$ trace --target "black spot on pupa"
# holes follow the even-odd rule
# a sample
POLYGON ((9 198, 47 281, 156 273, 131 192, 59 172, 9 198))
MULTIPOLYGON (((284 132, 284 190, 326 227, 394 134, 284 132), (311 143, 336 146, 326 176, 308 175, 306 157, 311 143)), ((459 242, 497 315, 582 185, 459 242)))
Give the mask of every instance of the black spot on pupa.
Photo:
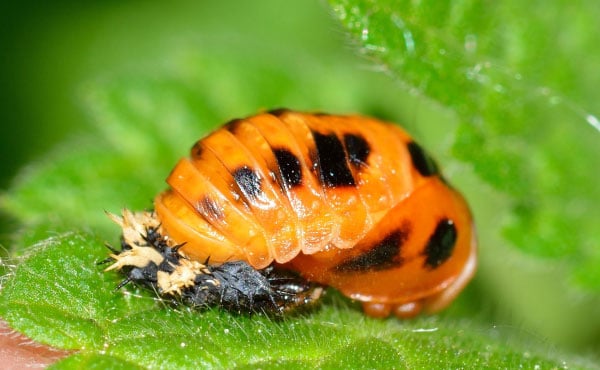
POLYGON ((232 119, 223 126, 226 130, 234 134, 235 134, 236 131, 238 127, 243 121, 243 119, 232 119))
POLYGON ((205 196, 196 204, 196 210, 208 221, 216 221, 223 220, 224 216, 223 211, 214 200, 207 196, 205 196))
POLYGON ((421 175, 426 176, 431 176, 439 174, 439 170, 437 165, 434 160, 430 157, 420 145, 413 141, 407 144, 407 148, 410 154, 413 165, 421 175))
POLYGON ((366 165, 367 159, 369 155, 370 151, 370 147, 366 140, 362 136, 354 134, 344 134, 344 144, 351 164, 357 167, 366 165))
POLYGON ((277 117, 279 117, 286 113, 290 112, 290 110, 285 108, 278 108, 270 110, 266 113, 273 115, 277 117))
POLYGON ((400 253, 401 248, 403 244, 407 239, 409 232, 409 227, 407 223, 401 229, 393 231, 369 250, 359 255, 349 259, 336 266, 335 270, 341 272, 355 272, 378 271, 400 266, 403 262, 400 253))
POLYGON ((199 141, 195 143, 191 150, 191 156, 194 158, 199 158, 201 155, 203 151, 202 143, 199 141))
POLYGON ((257 173, 247 166, 241 166, 234 171, 232 175, 236 183, 247 199, 254 200, 258 198, 262 194, 261 187, 261 179, 257 173))
POLYGON ((282 148, 275 148, 273 152, 277 160, 278 166, 286 188, 291 188, 302 184, 302 174, 301 165, 299 159, 292 153, 286 149, 282 148))
POLYGON ((451 257, 453 251, 457 240, 457 230, 452 220, 446 219, 444 218, 439 221, 435 229, 429 239, 423 253, 426 258, 424 264, 425 267, 432 268, 436 268, 446 261, 447 259, 451 257))
POLYGON ((313 131, 313 136, 317 150, 315 163, 318 163, 319 174, 321 182, 324 186, 331 187, 354 186, 355 182, 346 160, 346 154, 343 146, 341 142, 334 133, 326 135, 313 131))

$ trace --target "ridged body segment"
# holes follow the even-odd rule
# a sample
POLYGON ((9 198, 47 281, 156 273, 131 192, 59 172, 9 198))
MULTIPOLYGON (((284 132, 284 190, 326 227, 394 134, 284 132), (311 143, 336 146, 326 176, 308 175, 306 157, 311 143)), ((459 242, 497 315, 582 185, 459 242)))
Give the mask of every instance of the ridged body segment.
POLYGON ((274 260, 279 263, 288 262, 300 253, 311 254, 326 249, 351 249, 386 212, 410 193, 419 182, 418 175, 407 164, 410 160, 405 144, 411 140, 400 128, 371 119, 357 116, 324 116, 285 111, 277 115, 267 113, 232 122, 196 143, 189 158, 182 158, 166 181, 172 188, 156 197, 156 210, 167 233, 177 240, 185 239, 184 252, 199 259, 209 258, 214 262, 241 259, 248 261, 257 268, 264 268, 274 260), (350 134, 363 140, 370 150, 366 162, 360 165, 353 163, 344 144, 350 134), (299 181, 290 182, 276 155, 284 150, 296 160, 300 168, 299 181), (256 187, 236 181, 235 174, 244 169, 256 179, 256 187), (344 172, 354 183, 331 184, 344 172), (217 236, 217 241, 207 243, 205 239, 217 236))
POLYGON ((298 272, 309 281, 333 286, 349 297, 364 302, 365 311, 372 316, 388 316, 392 308, 399 317, 411 316, 423 310, 434 312, 448 305, 472 277, 476 267, 476 244, 470 211, 461 195, 449 186, 441 176, 435 163, 419 145, 400 127, 367 117, 314 114, 277 110, 230 122, 199 141, 192 148, 190 157, 181 159, 167 179, 170 188, 155 198, 155 210, 163 231, 177 244, 185 244, 180 250, 188 258, 215 264, 239 260, 247 262, 256 269, 262 269, 274 263, 298 272))

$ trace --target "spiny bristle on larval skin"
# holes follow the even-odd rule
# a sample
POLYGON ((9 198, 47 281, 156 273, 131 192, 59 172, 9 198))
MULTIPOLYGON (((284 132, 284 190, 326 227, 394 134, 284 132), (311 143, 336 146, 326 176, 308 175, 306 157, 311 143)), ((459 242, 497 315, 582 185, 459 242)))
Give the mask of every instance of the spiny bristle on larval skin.
POLYGON ((122 228, 122 248, 120 252, 109 254, 115 262, 104 270, 122 270, 127 276, 126 281, 131 281, 155 288, 163 295, 180 295, 183 288, 194 286, 196 275, 209 273, 205 265, 196 261, 190 261, 178 251, 180 246, 169 246, 168 238, 161 235, 160 224, 153 212, 134 212, 124 209, 121 216, 106 212, 108 217, 122 228))
POLYGON ((119 286, 120 288, 130 282, 147 287, 159 293, 163 298, 176 304, 181 303, 198 308, 217 306, 236 313, 247 314, 259 312, 275 316, 281 316, 304 311, 313 308, 320 299, 324 291, 322 286, 310 283, 296 274, 289 271, 268 267, 259 271, 244 261, 232 261, 214 265, 188 259, 180 250, 181 245, 173 245, 173 240, 162 234, 159 222, 153 212, 131 212, 125 208, 121 216, 106 212, 108 216, 122 228, 122 248, 120 252, 111 248, 110 258, 115 262, 104 271, 119 270, 127 276, 119 286))
MULTIPOLYGON (((148 230, 153 230, 160 233, 160 222, 154 212, 145 211, 139 212, 133 212, 126 208, 122 210, 122 217, 106 211, 107 216, 114 222, 122 228, 122 238, 125 244, 132 246, 135 245, 145 245, 147 241, 148 230)), ((167 238, 165 238, 165 242, 168 242, 167 238)))
POLYGON ((159 265, 165 260, 161 253, 154 249, 146 246, 140 247, 133 244, 128 250, 124 250, 117 254, 110 254, 109 256, 116 261, 104 270, 106 271, 115 270, 120 270, 125 267, 133 267, 142 268, 151 263, 159 265))

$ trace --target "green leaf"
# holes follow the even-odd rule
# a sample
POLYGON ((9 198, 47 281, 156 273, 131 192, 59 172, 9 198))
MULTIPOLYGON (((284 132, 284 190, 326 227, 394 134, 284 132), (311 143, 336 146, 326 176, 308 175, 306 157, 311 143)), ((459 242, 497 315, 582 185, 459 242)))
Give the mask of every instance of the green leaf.
POLYGON ((524 356, 521 348, 514 347, 495 337, 494 330, 480 330, 472 324, 432 317, 403 322, 394 319, 386 320, 371 319, 334 297, 318 312, 277 322, 263 316, 234 316, 217 309, 201 312, 190 311, 183 307, 175 308, 154 298, 151 292, 130 287, 117 292, 114 288, 120 279, 115 273, 104 273, 96 263, 107 255, 99 239, 88 234, 68 233, 44 241, 32 247, 14 272, 14 276, 3 286, 0 313, 14 328, 39 341, 62 348, 79 350, 74 356, 57 364, 56 368, 97 367, 117 368, 123 366, 186 368, 284 367, 293 368, 372 368, 477 367, 555 367, 581 364, 574 360, 533 351, 524 356))
POLYGON ((109 370, 113 369, 117 370, 124 369, 145 369, 141 366, 135 365, 134 363, 122 360, 118 358, 107 355, 84 353, 77 353, 49 367, 49 369, 88 369, 109 370))

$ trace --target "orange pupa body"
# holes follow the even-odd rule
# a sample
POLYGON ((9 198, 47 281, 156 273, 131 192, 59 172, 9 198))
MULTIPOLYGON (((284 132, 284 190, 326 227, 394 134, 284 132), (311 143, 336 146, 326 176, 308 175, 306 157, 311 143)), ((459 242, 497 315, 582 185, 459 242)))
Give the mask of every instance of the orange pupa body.
POLYGON ((366 313, 373 316, 387 316, 392 312, 401 317, 410 317, 422 311, 436 312, 448 305, 473 276, 476 268, 476 242, 471 214, 462 196, 444 181, 436 165, 419 145, 401 127, 367 117, 301 113, 287 110, 278 110, 232 121, 193 145, 190 156, 179 161, 167 179, 170 188, 155 198, 155 211, 163 232, 175 244, 184 244, 179 251, 191 260, 206 261, 216 264, 239 260, 247 262, 258 270, 273 264, 296 271, 309 281, 334 287, 348 297, 362 302, 366 313))

